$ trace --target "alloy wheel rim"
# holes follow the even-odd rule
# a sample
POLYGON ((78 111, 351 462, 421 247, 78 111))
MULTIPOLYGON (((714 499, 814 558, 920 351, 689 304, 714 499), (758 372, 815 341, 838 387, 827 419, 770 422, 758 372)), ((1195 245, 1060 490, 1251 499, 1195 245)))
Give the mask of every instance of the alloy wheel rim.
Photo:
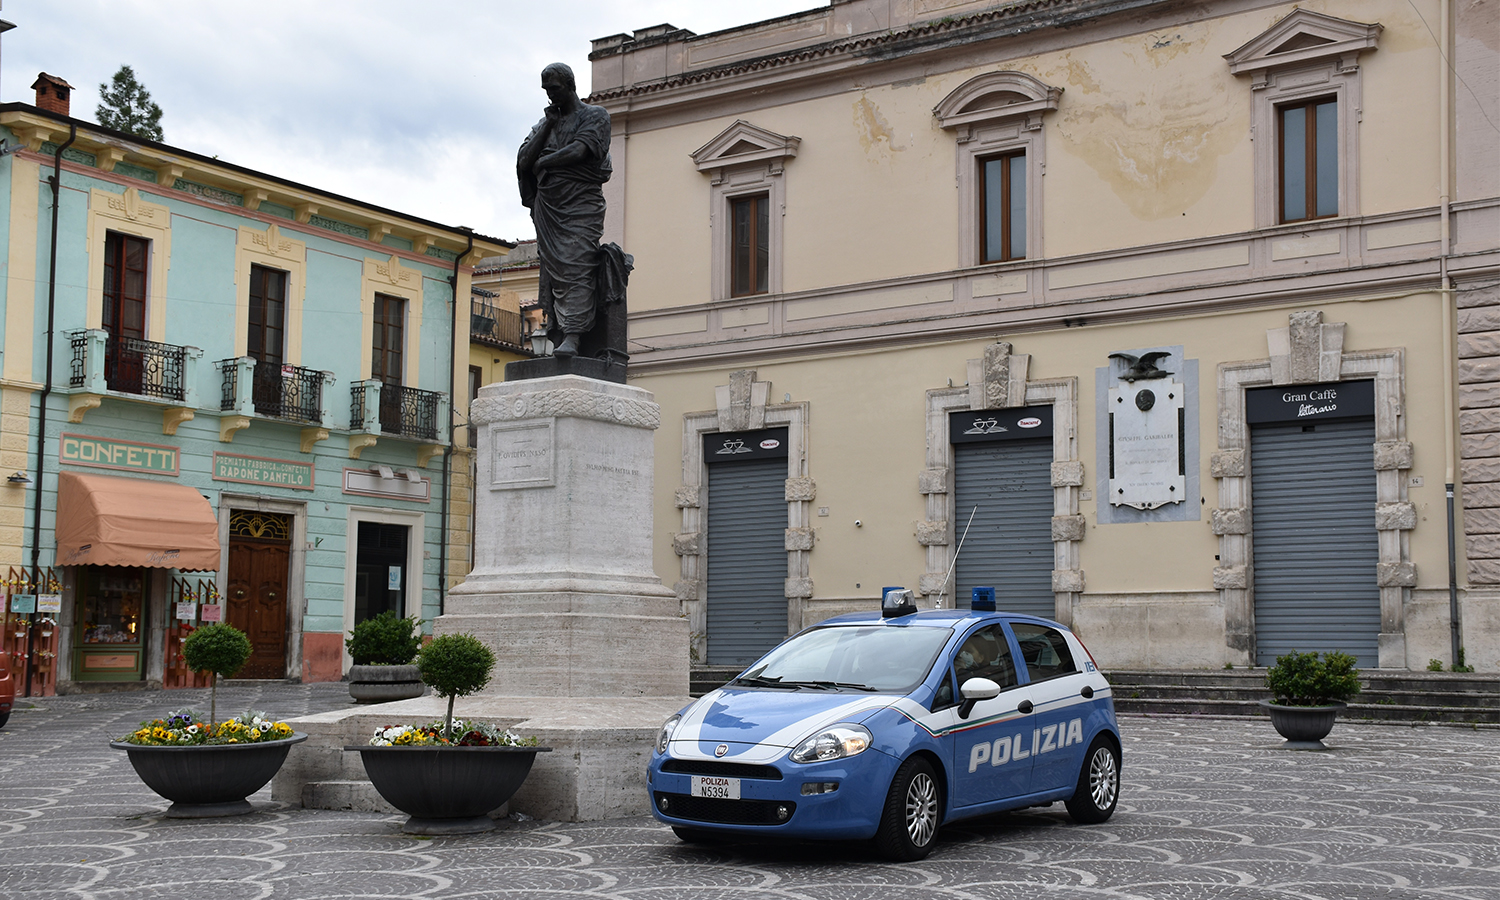
POLYGON ((1096 807, 1101 810, 1106 810, 1112 807, 1118 788, 1118 770, 1112 753, 1106 747, 1099 747, 1093 755, 1090 766, 1090 785, 1092 797, 1096 807))
POLYGON ((919 773, 913 779, 908 789, 906 799, 906 814, 908 834, 913 844, 918 847, 923 847, 931 840, 935 832, 937 804, 937 793, 935 784, 930 776, 925 773, 919 773))

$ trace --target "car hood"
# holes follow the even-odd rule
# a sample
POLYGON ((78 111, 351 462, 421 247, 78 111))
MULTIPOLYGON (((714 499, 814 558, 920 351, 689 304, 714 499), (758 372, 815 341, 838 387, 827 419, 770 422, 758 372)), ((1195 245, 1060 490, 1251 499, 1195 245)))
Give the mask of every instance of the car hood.
POLYGON ((693 759, 721 759, 734 762, 764 762, 774 759, 823 728, 841 722, 858 722, 899 699, 893 695, 807 690, 796 691, 722 688, 707 694, 684 712, 669 745, 673 757, 693 759), (721 744, 726 748, 723 753, 715 752, 721 744))

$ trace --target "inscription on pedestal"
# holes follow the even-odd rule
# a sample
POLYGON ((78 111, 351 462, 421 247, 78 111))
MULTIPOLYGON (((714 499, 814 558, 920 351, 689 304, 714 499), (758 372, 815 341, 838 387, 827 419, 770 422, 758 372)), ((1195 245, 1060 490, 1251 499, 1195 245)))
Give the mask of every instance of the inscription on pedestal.
POLYGON ((555 486, 555 450, 554 419, 549 419, 520 423, 495 423, 490 426, 491 466, 490 486, 492 490, 505 490, 555 486))

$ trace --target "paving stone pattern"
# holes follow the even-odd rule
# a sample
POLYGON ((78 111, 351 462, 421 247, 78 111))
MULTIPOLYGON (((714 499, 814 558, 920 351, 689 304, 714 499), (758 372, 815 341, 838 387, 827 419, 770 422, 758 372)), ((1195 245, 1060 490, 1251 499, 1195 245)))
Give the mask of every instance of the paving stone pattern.
MULTIPOLYGON (((138 782, 124 754, 105 745, 141 720, 184 706, 207 707, 206 690, 52 697, 18 710, 0 734, 0 898, 213 898, 474 897, 722 900, 820 898, 1148 898, 1152 900, 1357 900, 1393 898, 1500 900, 1500 730, 1339 724, 1324 754, 1278 750, 1279 739, 1265 720, 1123 717, 1125 756, 1123 798, 1114 819, 1101 826, 1073 826, 1058 804, 945 829, 931 858, 904 866, 885 863, 862 844, 687 846, 649 818, 578 824, 505 820, 493 834, 420 840, 400 833, 400 816, 289 808, 256 794, 254 814, 219 820, 169 820, 160 816, 167 804, 138 782)), ((220 690, 220 710, 235 713, 250 707, 284 717, 343 707, 348 702, 345 685, 232 685, 220 690)))

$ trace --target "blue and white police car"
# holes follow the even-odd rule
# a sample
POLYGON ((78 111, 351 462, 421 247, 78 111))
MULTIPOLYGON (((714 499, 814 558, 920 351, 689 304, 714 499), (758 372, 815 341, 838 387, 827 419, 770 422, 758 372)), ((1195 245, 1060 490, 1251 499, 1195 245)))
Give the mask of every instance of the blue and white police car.
POLYGON ((1110 818, 1119 796, 1121 748, 1110 686, 1081 642, 1066 627, 1047 619, 994 611, 993 592, 978 588, 972 609, 916 611, 909 590, 886 590, 880 611, 839 616, 789 638, 724 686, 691 704, 664 722, 647 772, 654 815, 687 841, 750 835, 832 839, 873 839, 883 856, 904 861, 927 856, 940 826, 956 820, 1062 800, 1074 821, 1097 824, 1110 818))

